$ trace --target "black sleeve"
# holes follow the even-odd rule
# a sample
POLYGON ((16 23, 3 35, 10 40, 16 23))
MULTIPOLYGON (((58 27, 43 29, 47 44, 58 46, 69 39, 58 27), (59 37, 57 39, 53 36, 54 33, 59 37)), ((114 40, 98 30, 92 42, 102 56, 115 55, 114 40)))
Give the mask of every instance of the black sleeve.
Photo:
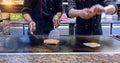
POLYGON ((104 0, 103 3, 104 7, 105 6, 112 4, 113 4, 113 0, 104 0))
POLYGON ((22 14, 29 13, 30 13, 32 9, 31 10, 32 4, 32 0, 24 0, 24 5, 22 10, 22 14))
POLYGON ((69 0, 68 3, 66 10, 66 13, 69 18, 68 12, 69 14, 70 9, 75 8, 76 8, 76 5, 75 0, 69 0))
POLYGON ((62 12, 62 0, 56 0, 55 4, 55 8, 53 9, 55 9, 55 13, 60 12, 62 12))

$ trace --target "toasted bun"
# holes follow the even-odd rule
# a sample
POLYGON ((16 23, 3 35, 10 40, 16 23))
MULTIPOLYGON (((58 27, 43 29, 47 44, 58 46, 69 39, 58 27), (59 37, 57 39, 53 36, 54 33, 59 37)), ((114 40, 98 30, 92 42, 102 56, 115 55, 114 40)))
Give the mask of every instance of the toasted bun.
POLYGON ((44 42, 46 44, 51 44, 55 45, 59 43, 59 40, 55 39, 45 39, 44 42))

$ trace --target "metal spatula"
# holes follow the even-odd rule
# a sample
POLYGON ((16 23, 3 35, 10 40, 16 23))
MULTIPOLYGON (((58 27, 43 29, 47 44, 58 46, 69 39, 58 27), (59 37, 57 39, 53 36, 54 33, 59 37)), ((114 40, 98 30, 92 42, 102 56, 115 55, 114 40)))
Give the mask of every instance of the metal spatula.
POLYGON ((54 29, 50 31, 49 36, 48 34, 48 38, 53 39, 59 39, 60 37, 60 33, 59 29, 54 26, 54 29))
POLYGON ((35 38, 38 39, 40 38, 37 36, 32 32, 30 32, 30 35, 35 38))

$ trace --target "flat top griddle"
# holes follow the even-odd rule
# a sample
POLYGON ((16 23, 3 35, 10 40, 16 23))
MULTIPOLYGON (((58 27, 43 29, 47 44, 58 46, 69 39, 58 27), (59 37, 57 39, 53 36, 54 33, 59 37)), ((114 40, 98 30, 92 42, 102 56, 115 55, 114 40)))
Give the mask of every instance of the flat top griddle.
POLYGON ((52 52, 120 52, 120 41, 113 38, 114 37, 102 36, 97 35, 99 36, 60 36, 60 39, 57 40, 60 40, 60 43, 56 45, 48 45, 43 43, 44 40, 49 38, 47 37, 49 36, 41 35, 35 35, 39 38, 36 38, 32 36, 19 36, 3 35, 4 36, 0 36, 0 53, 39 53, 43 52, 41 53, 52 52), (100 44, 102 46, 98 47, 89 47, 82 44, 85 43, 89 43, 91 42, 95 42, 100 44))

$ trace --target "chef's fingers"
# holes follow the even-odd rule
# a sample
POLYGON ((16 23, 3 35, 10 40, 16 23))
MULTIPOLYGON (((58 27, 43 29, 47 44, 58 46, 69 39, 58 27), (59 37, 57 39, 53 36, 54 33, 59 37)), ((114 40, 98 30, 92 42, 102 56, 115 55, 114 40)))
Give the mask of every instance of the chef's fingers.
POLYGON ((60 25, 60 19, 58 19, 57 22, 57 27, 61 26, 60 25))
POLYGON ((36 26, 35 22, 30 22, 29 27, 30 27, 30 31, 33 32, 36 30, 36 26))
POLYGON ((32 32, 32 26, 30 22, 29 25, 29 31, 32 32))
POLYGON ((54 21, 54 25, 56 29, 59 25, 60 27, 60 20, 59 19, 55 19, 54 21))
POLYGON ((53 17, 53 23, 56 29, 58 26, 60 26, 60 19, 57 17, 53 17))
POLYGON ((95 5, 97 10, 97 14, 100 14, 105 11, 103 6, 99 4, 95 5))
POLYGON ((36 24, 37 23, 33 22, 33 26, 32 31, 35 31, 36 29, 36 24))

